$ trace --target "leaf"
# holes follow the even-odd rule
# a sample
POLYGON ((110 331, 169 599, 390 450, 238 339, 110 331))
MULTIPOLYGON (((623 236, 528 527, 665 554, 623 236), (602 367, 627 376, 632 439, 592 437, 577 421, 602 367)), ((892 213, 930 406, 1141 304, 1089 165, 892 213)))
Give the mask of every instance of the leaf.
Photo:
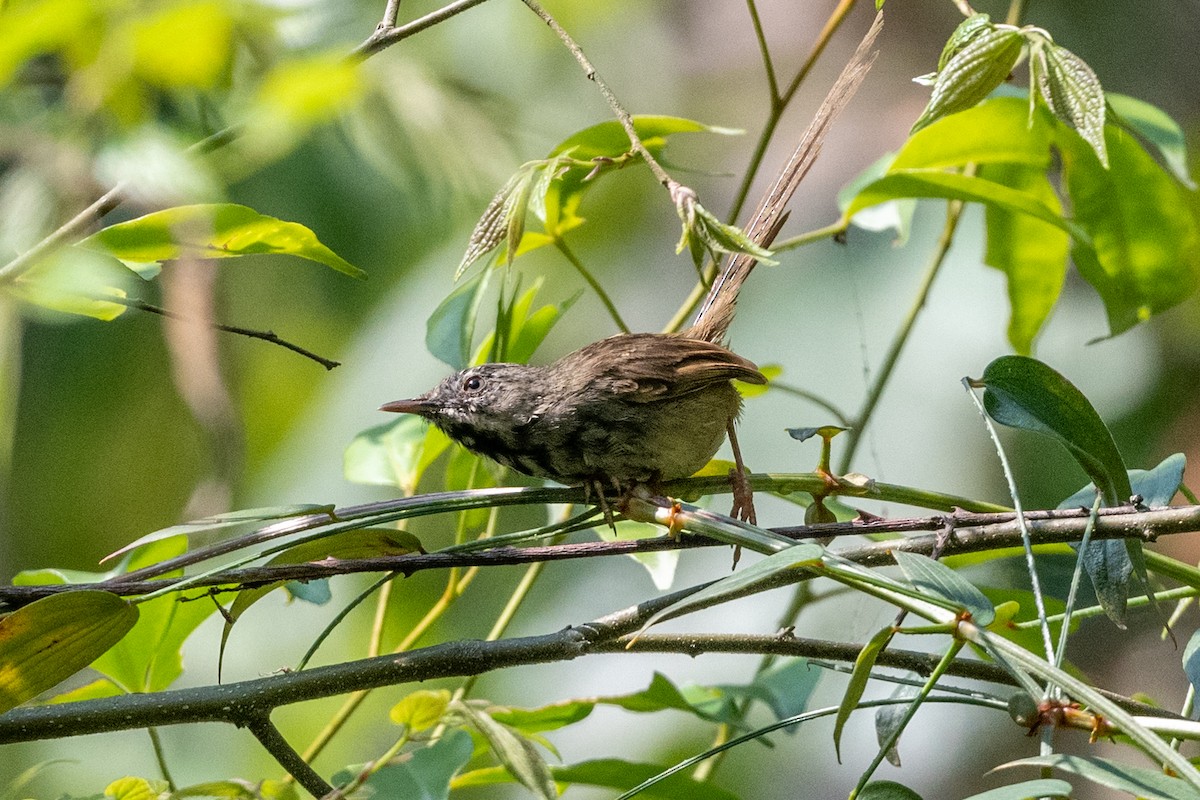
MULTIPOLYGON (((1061 293, 1068 266, 1069 238, 1063 230, 1027 214, 1015 213, 994 205, 985 206, 987 240, 984 263, 1005 273, 1011 312, 1007 335, 1014 350, 1021 355, 1031 355, 1034 340, 1042 329, 1061 293)), ((1060 201, 1043 170, 1010 164, 984 164, 979 171, 980 177, 1012 188, 1034 197, 1050 208, 1061 211, 1060 201)))
POLYGON ((227 71, 233 33, 233 24, 226 2, 203 1, 199 2, 184 2, 140 16, 132 27, 132 69, 135 75, 150 84, 168 89, 185 88, 212 89, 227 71))
MULTIPOLYGON (((804 659, 789 659, 783 665, 758 675, 747 685, 722 685, 718 687, 726 694, 760 701, 769 707, 776 719, 781 720, 797 715, 806 709, 809 700, 823 672, 814 668, 804 659)), ((799 730, 799 726, 792 726, 784 729, 789 735, 799 730)))
POLYGON ((167 782, 159 780, 151 781, 143 778, 130 776, 119 779, 111 783, 105 788, 104 798, 114 800, 166 800, 171 793, 167 782))
POLYGON ((454 279, 456 283, 471 265, 504 242, 508 243, 506 258, 509 264, 516 257, 524 228, 531 188, 535 174, 530 164, 525 164, 505 183, 492 199, 475 225, 469 238, 467 248, 454 274, 454 279))
POLYGON ((937 561, 921 554, 895 550, 891 554, 910 582, 919 590, 935 597, 943 598, 971 614, 972 620, 977 626, 986 627, 995 619, 995 610, 990 600, 976 587, 952 569, 937 561))
MULTIPOLYGON (((1002 424, 1046 435, 1063 444, 1101 491, 1107 506, 1118 506, 1129 498, 1132 491, 1123 460, 1107 427, 1083 394, 1060 374, 1040 361, 1022 356, 1004 356, 995 360, 986 368, 981 382, 985 387, 983 403, 990 417, 1002 424)), ((1140 541, 1129 540, 1115 543, 1095 542, 1082 556, 1101 605, 1114 623, 1123 628, 1130 573, 1141 558, 1140 541)))
POLYGON ((1066 218, 1035 196, 980 177, 928 169, 917 169, 900 172, 891 172, 863 189, 854 199, 843 214, 843 220, 852 217, 862 209, 900 198, 940 198, 982 203, 1018 213, 1028 214, 1065 231, 1077 241, 1085 243, 1089 241, 1087 232, 1075 222, 1066 218))
MULTIPOLYGON (((581 220, 578 210, 586 193, 608 171, 603 169, 594 175, 591 167, 576 166, 568 169, 548 185, 542 200, 545 212, 544 220, 546 233, 552 236, 560 236, 568 230, 577 226, 581 220)), ((605 159, 618 161, 630 153, 631 143, 625 130, 617 120, 609 120, 577 132, 561 142, 551 151, 550 157, 569 154, 575 161, 603 165, 605 159)), ((706 125, 693 120, 668 116, 634 115, 632 119, 635 131, 645 147, 657 159, 661 158, 670 136, 680 133, 699 132, 734 134, 738 131, 706 125)))
MULTIPOLYGON (((1184 650, 1182 656, 1183 668, 1194 691, 1200 692, 1200 629, 1193 633, 1184 650)), ((1200 719, 1200 704, 1194 704, 1191 716, 1193 720, 1200 719)))
POLYGON ((999 423, 1048 436, 1063 444, 1097 486, 1101 488, 1107 506, 1118 506, 1130 497, 1131 489, 1124 462, 1107 427, 1085 396, 1061 374, 1039 360, 1021 356, 1003 356, 992 361, 986 368, 980 382, 985 388, 983 401, 988 414, 999 423))
POLYGON ((532 742, 495 720, 484 711, 476 709, 466 703, 460 703, 455 706, 487 742, 493 753, 514 778, 534 794, 544 800, 556 800, 558 794, 548 766, 532 742))
MULTIPOLYGON (((1169 506, 1182 484, 1187 459, 1183 453, 1176 453, 1166 458, 1150 470, 1133 469, 1127 471, 1132 494, 1140 496, 1144 505, 1153 508, 1169 506)), ((1096 493, 1095 484, 1089 483, 1058 504, 1057 508, 1063 509, 1074 508, 1090 508, 1096 493)))
POLYGON ((722 222, 700 204, 695 193, 687 187, 678 187, 673 193, 677 213, 682 223, 681 237, 676 247, 676 254, 688 249, 697 268, 701 266, 707 255, 718 261, 720 254, 738 253, 749 255, 762 263, 772 265, 778 263, 770 259, 771 252, 750 239, 740 228, 722 222))
MULTIPOLYGON (((680 553, 677 549, 655 552, 633 553, 628 555, 645 569, 657 590, 666 592, 673 584, 680 553)), ((617 525, 615 533, 609 525, 598 525, 593 529, 602 541, 628 541, 658 537, 663 531, 659 526, 648 523, 633 521, 623 521, 617 525)))
POLYGON ((897 199, 885 201, 868 207, 861 208, 850 215, 848 209, 859 192, 864 188, 885 175, 895 158, 895 153, 887 153, 862 171, 838 191, 837 202, 839 210, 850 223, 865 230, 876 232, 895 230, 895 244, 900 247, 907 243, 917 202, 910 199, 897 199))
POLYGON ((865 786, 857 796, 858 800, 923 800, 920 796, 912 790, 898 783, 890 781, 874 781, 865 786))
POLYGON ((955 55, 975 39, 993 29, 989 15, 982 13, 975 13, 966 17, 954 30, 944 46, 939 58, 937 68, 939 72, 943 71, 955 55))
POLYGON ((1070 798, 1074 787, 1065 781, 1054 779, 1037 779, 1001 787, 973 795, 965 800, 1036 800, 1053 797, 1070 798))
POLYGON ((895 156, 886 172, 900 172, 916 169, 942 169, 970 164, 1005 164, 1020 165, 1044 171, 1050 167, 1054 125, 1049 115, 1043 110, 1030 116, 1026 102, 1014 97, 993 97, 976 106, 944 118, 911 135, 895 156))
POLYGON ((971 33, 969 41, 954 53, 938 72, 929 103, 912 128, 912 134, 942 117, 973 107, 1008 78, 1025 44, 1025 39, 1020 31, 1009 26, 990 26, 984 29, 981 25, 971 33))
POLYGON ((896 633, 895 627, 888 626, 878 631, 864 646, 856 659, 854 667, 838 708, 833 733, 833 740, 838 761, 841 764, 840 749, 840 739, 846 723, 861 699, 871 675, 870 674, 879 655, 886 647, 896 633))
POLYGON ((447 689, 439 690, 420 690, 412 692, 391 708, 389 715, 392 722, 406 727, 411 734, 427 730, 438 724, 444 716, 450 702, 451 694, 447 689))
MULTIPOLYGON (((551 765, 550 770, 555 781, 560 784, 594 786, 627 791, 666 772, 670 767, 659 765, 633 762, 617 759, 598 759, 571 765, 551 765)), ((666 800, 738 800, 737 795, 713 785, 710 781, 699 781, 684 773, 675 773, 638 792, 638 796, 666 800)), ((486 786, 513 781, 507 771, 500 768, 484 768, 465 773, 455 780, 455 788, 486 786)))
POLYGON ((703 589, 654 614, 642 627, 643 632, 659 622, 719 602, 748 594, 757 586, 787 571, 818 565, 825 549, 815 544, 799 544, 781 550, 756 562, 748 567, 710 584, 703 589))
POLYGON ((531 709, 519 708, 493 708, 488 711, 494 720, 528 734, 557 729, 580 721, 589 716, 595 706, 595 702, 579 700, 562 702, 531 709))
POLYGON ((676 710, 692 714, 704 720, 714 722, 729 722, 735 718, 730 696, 717 687, 691 686, 681 690, 662 674, 656 671, 649 686, 645 690, 627 695, 602 697, 594 701, 599 704, 617 706, 636 713, 650 713, 665 710, 676 710))
POLYGON ((1168 776, 1157 770, 1123 764, 1109 759, 1061 754, 1056 754, 1015 760, 1004 764, 999 768, 1019 766, 1049 767, 1085 778, 1103 786, 1150 800, 1200 800, 1200 792, 1178 778, 1168 776))
POLYGON ((360 432, 349 444, 344 454, 344 474, 347 480, 364 484, 397 486, 407 494, 414 494, 426 470, 450 444, 449 438, 437 428, 412 415, 402 415, 395 420, 360 432))
MULTIPOLYGON (((395 760, 372 775, 365 784, 374 790, 374 798, 419 798, 423 800, 448 800, 450 793, 450 780, 471 758, 473 745, 470 735, 461 729, 452 729, 431 746, 415 749, 404 758, 395 760)), ((346 785, 361 772, 361 767, 350 767, 337 772, 330 781, 336 786, 346 785)))
POLYGON ((1197 186, 1189 174, 1186 135, 1178 123, 1165 112, 1150 103, 1126 95, 1109 92, 1106 96, 1110 112, 1108 116, 1111 121, 1132 131, 1154 146, 1160 154, 1169 172, 1188 189, 1195 190, 1197 186))
POLYGON ((167 209, 104 228, 80 242, 79 246, 111 255, 126 263, 132 262, 140 265, 185 257, 213 259, 259 254, 284 254, 296 256, 323 264, 354 278, 365 279, 366 273, 343 259, 319 241, 310 229, 298 223, 285 221, 261 214, 248 206, 233 204, 197 204, 167 209))
POLYGON ((483 290, 491 273, 485 270, 458 286, 441 302, 428 319, 426 325, 426 346, 430 353, 454 369, 459 370, 466 368, 470 362, 472 341, 474 334, 477 314, 483 290))
POLYGON ((1098 291, 1106 307, 1110 335, 1118 334, 1192 296, 1200 279, 1200 230, 1193 210, 1197 197, 1166 173, 1134 139, 1109 126, 1107 133, 1108 170, 1103 167, 1090 148, 1074 132, 1064 129, 1058 139, 1063 158, 1065 185, 1075 222, 1086 232, 1090 247, 1076 247, 1073 256, 1082 276, 1098 291))
POLYGON ((138 620, 139 611, 117 595, 97 590, 80 590, 51 595, 21 608, 0 619, 0 713, 28 701, 89 665, 123 638, 138 620))
POLYGON ((55 52, 83 40, 101 25, 99 8, 89 0, 45 0, 39 3, 0 4, 0 12, 4 17, 4 32, 0 39, 0 88, 7 86, 19 69, 26 61, 39 55, 55 52))
POLYGON ((1105 139, 1105 96, 1099 80, 1088 64, 1066 48, 1047 42, 1035 48, 1041 68, 1035 71, 1039 93, 1055 116, 1074 128, 1092 148, 1102 165, 1109 166, 1105 139))
MULTIPOLYGON (((898 733, 904 723, 909 710, 909 702, 881 705, 875 711, 875 731, 877 744, 882 748, 893 736, 897 737, 885 752, 885 758, 895 767, 901 767, 901 761, 898 749, 898 733)), ((916 687, 899 684, 891 694, 891 699, 914 701, 918 694, 916 687)))
POLYGON ((127 306, 119 301, 125 299, 133 284, 138 283, 133 273, 118 262, 98 253, 68 247, 22 274, 5 288, 8 293, 27 304, 57 312, 89 317, 103 321, 111 321, 125 312, 127 306))

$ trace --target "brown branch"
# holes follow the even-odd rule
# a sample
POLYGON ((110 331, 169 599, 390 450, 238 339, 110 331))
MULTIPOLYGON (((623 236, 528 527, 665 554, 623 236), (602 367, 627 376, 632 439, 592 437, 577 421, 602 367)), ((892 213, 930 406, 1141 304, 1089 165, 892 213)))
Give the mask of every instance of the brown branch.
MULTIPOLYGON (((627 541, 583 542, 556 545, 504 546, 469 552, 433 552, 233 569, 217 573, 191 584, 192 588, 219 587, 222 592, 286 581, 307 581, 365 572, 395 572, 408 576, 424 570, 474 566, 487 567, 720 546, 719 542, 691 535, 677 541, 667 536, 627 541)), ((1021 533, 1013 513, 986 514, 959 512, 949 515, 893 520, 876 520, 820 525, 773 528, 773 532, 797 539, 889 533, 932 532, 907 538, 861 544, 838 550, 838 555, 869 567, 894 563, 891 554, 895 550, 930 555, 939 544, 938 532, 950 527, 954 535, 944 542, 943 557, 1021 545, 1021 533)), ((1100 509, 1093 539, 1135 538, 1151 543, 1160 536, 1200 531, 1200 506, 1184 506, 1140 511, 1132 507, 1100 509)), ((0 587, 0 607, 11 610, 52 594, 96 587, 124 596, 139 596, 171 587, 180 579, 111 581, 89 584, 0 587)), ((1087 524, 1089 509, 1070 509, 1027 512, 1025 516, 1034 545, 1079 541, 1087 524)), ((811 579, 812 574, 786 573, 778 585, 811 579)))
MULTIPOLYGON (((280 337, 272 331, 265 331, 213 322, 202 322, 213 329, 261 340, 277 345, 303 356, 330 370, 340 366, 341 362, 326 358, 280 337)), ((106 295, 95 299, 111 302, 137 310, 158 315, 170 319, 191 321, 190 319, 167 309, 146 302, 136 298, 120 297, 106 295)))

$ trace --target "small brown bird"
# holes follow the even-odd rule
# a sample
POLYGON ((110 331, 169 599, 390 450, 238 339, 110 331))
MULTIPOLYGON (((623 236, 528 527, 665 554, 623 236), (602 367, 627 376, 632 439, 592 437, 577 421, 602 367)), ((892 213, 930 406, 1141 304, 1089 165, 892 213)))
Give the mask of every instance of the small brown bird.
MULTIPOLYGON (((731 380, 760 384, 767 382, 755 364, 721 345, 731 321, 739 289, 756 261, 748 255, 734 254, 714 282, 692 326, 679 334, 643 333, 618 335, 594 342, 546 366, 493 363, 462 370, 419 397, 385 404, 381 410, 419 414, 470 450, 526 474, 598 490, 600 502, 609 487, 621 491, 691 475, 710 461, 728 434, 738 469, 731 473, 734 489, 734 516, 754 521, 752 497, 734 432, 742 401, 731 380)), ((874 59, 869 50, 882 24, 879 15, 831 90, 788 162, 760 203, 745 231, 748 237, 762 247, 769 247, 785 218, 784 207, 815 158, 836 113, 849 101, 874 59)))
POLYGON ((616 335, 588 345, 545 367, 502 363, 480 365, 454 374, 420 397, 385 404, 381 410, 422 415, 468 449, 525 474, 606 491, 686 477, 701 469, 718 450, 741 410, 741 399, 731 379, 761 384, 767 381, 752 362, 716 344, 683 335, 645 333, 616 335))

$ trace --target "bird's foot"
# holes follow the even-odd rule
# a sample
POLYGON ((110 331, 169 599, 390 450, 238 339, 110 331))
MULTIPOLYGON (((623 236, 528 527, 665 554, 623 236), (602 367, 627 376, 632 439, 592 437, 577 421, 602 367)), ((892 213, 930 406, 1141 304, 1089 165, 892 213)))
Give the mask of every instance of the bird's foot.
POLYGON ((729 471, 729 478, 733 492, 733 505, 729 515, 741 521, 756 524, 756 513, 753 501, 753 491, 749 481, 748 476, 744 470, 735 468, 729 471))

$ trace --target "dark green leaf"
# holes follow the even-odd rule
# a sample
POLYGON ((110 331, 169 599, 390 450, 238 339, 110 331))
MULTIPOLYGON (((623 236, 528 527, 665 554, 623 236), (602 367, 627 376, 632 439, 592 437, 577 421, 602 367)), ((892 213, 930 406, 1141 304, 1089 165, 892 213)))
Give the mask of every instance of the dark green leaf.
POLYGON ((949 567, 921 554, 895 550, 892 554, 897 564, 914 587, 932 596, 942 598, 970 612, 973 622, 982 627, 989 625, 995 617, 995 610, 991 603, 980 590, 949 567))
POLYGON ((1179 778, 1171 777, 1158 770, 1128 765, 1109 759, 1061 754, 1056 754, 1016 760, 1006 763, 1001 767, 1026 766, 1049 767, 1088 779, 1102 786, 1150 800, 1200 800, 1200 792, 1179 778))
POLYGON ((1085 396, 1062 375, 1042 362, 1023 356, 1003 356, 992 361, 984 371, 982 382, 985 387, 984 406, 990 416, 1002 424, 1050 436, 1066 447, 1084 470, 1102 490, 1107 506, 1116 506, 1128 500, 1131 489, 1123 460, 1107 427, 1085 396))
POLYGON ((355 278, 366 278, 364 272, 346 261, 320 242, 311 230, 298 223, 284 221, 260 214, 252 208, 235 204, 203 204, 171 208, 107 227, 80 242, 80 246, 109 254, 125 262, 141 264, 185 257, 204 258, 226 258, 257 254, 289 254, 320 263, 355 278))
MULTIPOLYGON (((910 701, 879 706, 875 713, 875 730, 877 743, 881 747, 892 741, 885 753, 885 757, 889 763, 896 767, 902 767, 898 747, 900 730, 908 715, 910 701)), ((892 693, 891 699, 897 700, 912 701, 917 697, 918 691, 916 687, 899 684, 892 693)))
POLYGON ((650 713, 665 710, 677 710, 692 714, 707 721, 722 722, 731 721, 733 710, 730 697, 719 688, 694 686, 681 690, 660 673, 656 672, 650 684, 645 690, 627 695, 602 697, 595 701, 600 704, 617 706, 636 713, 650 713))
POLYGON ((840 764, 840 741, 842 733, 851 713, 855 710, 864 692, 879 654, 884 650, 895 634, 895 630, 891 625, 877 632, 864 646, 856 659, 854 668, 838 708, 833 734, 833 739, 838 760, 840 764))
POLYGON ((912 790, 898 783, 890 781, 875 781, 867 785, 857 796, 859 800, 923 800, 920 796, 912 790))
MULTIPOLYGON (((556 783, 567 785, 595 786, 627 791, 666 772, 670 767, 613 759, 599 759, 576 764, 549 767, 556 783)), ((738 800, 737 795, 713 785, 711 781, 699 781, 684 773, 676 773, 665 777, 638 792, 638 797, 657 798, 664 800, 738 800)), ((500 768, 482 768, 460 775, 455 786, 468 787, 489 786, 513 781, 507 771, 500 768)))
MULTIPOLYGON (((760 701, 769 707, 776 719, 785 719, 803 712, 823 672, 813 667, 805 659, 792 659, 783 665, 759 675, 748 685, 720 685, 720 689, 727 694, 760 701)), ((795 725, 784 730, 790 734, 800 729, 795 725)))
POLYGON ((1025 38, 1019 30, 1006 26, 981 27, 973 32, 968 42, 954 53, 937 75, 929 103, 912 128, 913 133, 941 118, 976 105, 1008 78, 1025 44, 1025 38))
POLYGON ((139 611, 117 595, 97 590, 79 590, 48 596, 17 610, 0 620, 0 713, 28 701, 89 665, 123 638, 138 621, 139 611))
MULTIPOLYGON (((450 792, 450 780, 469 760, 473 751, 471 735, 460 729, 452 729, 432 745, 414 750, 405 758, 394 761, 373 774, 365 784, 375 790, 374 798, 418 798, 422 800, 448 800, 450 792)), ((336 786, 345 785, 360 773, 362 767, 351 767, 342 770, 333 776, 332 783, 336 786)))
MULTIPOLYGON (((985 207, 987 239, 985 263, 1005 273, 1011 312, 1008 333, 1008 340, 1019 355, 1031 355, 1034 340, 1047 320, 1061 292, 1068 266, 1069 237, 1063 230, 1027 214, 1013 212, 996 205, 985 207)), ((1061 204, 1043 169, 1009 164, 983 164, 979 170, 980 177, 1014 189, 1037 199, 1049 208, 1061 212, 1061 204)), ((965 116, 969 111, 945 121, 965 116)), ((994 105, 988 102, 981 109, 994 105)))

